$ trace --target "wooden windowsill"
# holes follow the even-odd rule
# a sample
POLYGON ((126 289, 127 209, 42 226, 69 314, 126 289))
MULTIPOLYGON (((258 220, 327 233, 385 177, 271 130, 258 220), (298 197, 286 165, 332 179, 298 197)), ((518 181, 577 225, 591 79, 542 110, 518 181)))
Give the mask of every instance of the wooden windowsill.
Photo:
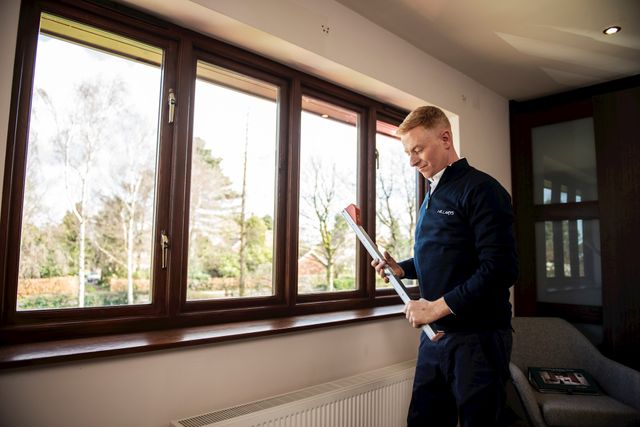
POLYGON ((391 305, 366 309, 349 310, 311 315, 305 315, 283 318, 173 329, 138 333, 112 335, 78 339, 0 346, 0 369, 9 369, 37 365, 145 352, 157 350, 214 343, 304 330, 345 324, 362 321, 382 319, 399 315, 403 305, 391 305))

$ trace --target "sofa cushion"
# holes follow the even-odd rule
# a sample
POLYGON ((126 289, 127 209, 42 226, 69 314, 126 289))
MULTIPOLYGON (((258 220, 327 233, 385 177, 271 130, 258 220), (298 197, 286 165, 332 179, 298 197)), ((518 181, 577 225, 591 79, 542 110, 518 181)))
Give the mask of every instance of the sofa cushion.
POLYGON ((535 395, 546 423, 551 426, 570 427, 592 426, 623 427, 640 426, 640 412, 606 395, 593 396, 589 395, 572 395, 545 393, 536 392, 535 395))

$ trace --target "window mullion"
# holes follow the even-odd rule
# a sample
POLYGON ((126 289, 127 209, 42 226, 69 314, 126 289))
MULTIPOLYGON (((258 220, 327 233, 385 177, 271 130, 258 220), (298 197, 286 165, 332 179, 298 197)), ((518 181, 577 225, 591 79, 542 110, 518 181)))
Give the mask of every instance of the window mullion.
MULTIPOLYGON (((375 107, 371 106, 367 108, 365 124, 363 123, 361 135, 362 140, 360 145, 363 152, 361 156, 359 179, 361 184, 359 185, 360 193, 359 198, 362 204, 361 211, 365 213, 366 222, 368 234, 375 239, 376 233, 376 175, 378 171, 376 168, 377 161, 376 156, 376 127, 377 113, 375 107)), ((375 299, 375 270, 369 265, 370 257, 365 249, 358 242, 358 257, 361 270, 360 273, 360 290, 371 299, 375 299)))
POLYGON ((288 306, 292 309, 297 304, 298 288, 298 263, 290 260, 297 260, 298 256, 299 221, 298 220, 300 193, 300 156, 302 93, 301 82, 299 78, 294 78, 290 81, 289 92, 289 109, 287 117, 288 121, 287 130, 287 158, 288 162, 287 187, 286 195, 281 195, 287 199, 286 223, 284 227, 286 231, 285 262, 285 296, 288 306))
MULTIPOLYGON (((162 218, 170 237, 168 266, 164 273, 167 284, 165 291, 167 312, 170 318, 175 318, 180 312, 186 298, 186 268, 187 258, 184 251, 186 250, 188 217, 187 193, 189 190, 187 178, 191 136, 190 113, 193 108, 193 89, 194 61, 192 41, 186 38, 180 45, 180 50, 167 58, 167 64, 171 64, 171 68, 165 65, 165 71, 171 79, 163 87, 163 113, 162 121, 167 130, 164 146, 171 161, 162 175, 169 204, 164 211, 168 215, 162 218), (173 123, 169 123, 169 111, 168 96, 171 89, 175 92, 176 103, 174 107, 173 123)), ((161 228, 157 232, 159 240, 161 228)), ((160 251, 156 251, 156 256, 160 255, 160 251)))

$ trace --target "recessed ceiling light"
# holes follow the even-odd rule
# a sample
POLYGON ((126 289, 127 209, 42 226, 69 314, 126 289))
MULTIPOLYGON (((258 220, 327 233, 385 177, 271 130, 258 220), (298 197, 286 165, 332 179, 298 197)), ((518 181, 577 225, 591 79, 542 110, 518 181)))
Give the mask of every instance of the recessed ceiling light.
POLYGON ((330 117, 326 114, 322 114, 321 117, 326 118, 330 117))
POLYGON ((610 26, 603 30, 603 33, 606 35, 610 35, 618 33, 620 30, 621 32, 621 27, 619 26, 610 26))

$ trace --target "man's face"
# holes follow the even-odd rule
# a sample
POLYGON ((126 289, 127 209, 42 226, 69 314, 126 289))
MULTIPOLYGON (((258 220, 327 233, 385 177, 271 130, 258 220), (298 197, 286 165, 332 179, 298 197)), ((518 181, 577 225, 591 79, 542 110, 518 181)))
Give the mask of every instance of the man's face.
POLYGON ((446 127, 437 126, 431 129, 427 129, 421 126, 417 126, 409 131, 401 137, 401 141, 409 158, 410 165, 415 168, 426 178, 430 178, 448 165, 449 161, 450 132, 446 127))

